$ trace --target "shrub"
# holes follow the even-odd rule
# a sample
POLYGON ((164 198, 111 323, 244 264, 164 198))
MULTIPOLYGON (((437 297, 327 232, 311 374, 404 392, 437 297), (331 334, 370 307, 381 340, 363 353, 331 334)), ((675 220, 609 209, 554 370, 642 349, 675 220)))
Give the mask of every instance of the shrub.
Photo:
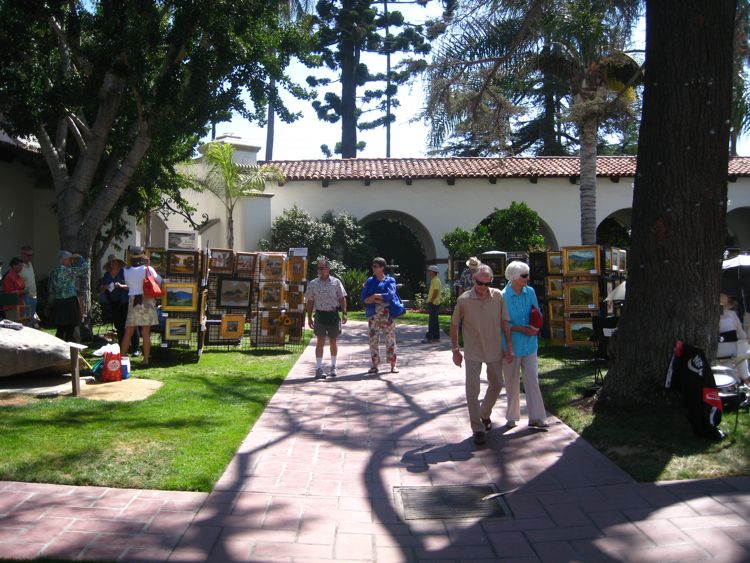
POLYGON ((354 269, 344 271, 338 276, 341 280, 347 293, 347 305, 349 310, 361 310, 363 305, 360 299, 361 290, 363 285, 369 276, 367 270, 354 269))

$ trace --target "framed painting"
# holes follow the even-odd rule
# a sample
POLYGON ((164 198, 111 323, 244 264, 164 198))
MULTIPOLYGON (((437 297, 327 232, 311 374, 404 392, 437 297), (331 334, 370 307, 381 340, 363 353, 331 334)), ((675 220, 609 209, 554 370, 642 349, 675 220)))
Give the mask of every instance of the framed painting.
POLYGON ((563 278, 560 276, 548 276, 545 278, 546 286, 546 296, 549 298, 559 298, 563 297, 563 278))
POLYGON ((557 299, 559 300, 548 300, 548 319, 550 323, 558 322, 562 322, 564 319, 564 314, 565 310, 564 305, 565 301, 557 299))
POLYGON ((248 279, 239 280, 235 278, 223 277, 218 280, 216 303, 218 308, 237 308, 248 309, 250 306, 250 301, 252 293, 252 280, 248 279))
POLYGON ((563 322, 558 323, 550 324, 550 340, 551 344, 556 345, 565 345, 565 326, 563 322))
POLYGON ((563 275, 597 275, 601 274, 600 254, 599 246, 594 245, 588 246, 579 246, 563 247, 562 252, 563 275))
POLYGON ((229 339, 240 339, 244 333, 245 323, 245 315, 239 314, 226 314, 221 316, 221 322, 219 330, 219 337, 229 339))
POLYGON ((261 280, 274 281, 282 281, 286 272, 286 254, 279 254, 261 253, 258 255, 259 263, 259 276, 261 280))
POLYGON ((547 253, 547 273, 550 275, 562 275, 562 253, 558 251, 551 251, 547 253))
POLYGON ((285 298, 284 284, 280 282, 261 282, 259 285, 259 295, 258 306, 261 308, 277 308, 283 306, 285 298))
POLYGON ((479 258, 482 262, 487 265, 492 269, 494 278, 505 278, 506 258, 506 254, 503 252, 498 252, 496 253, 489 253, 480 255, 479 258))
POLYGON ((191 333, 191 319, 175 318, 167 318, 165 321, 165 325, 164 340, 189 340, 191 333))
POLYGON ((301 284, 294 284, 289 286, 287 294, 287 303, 289 311, 300 311, 304 312, 305 308, 304 298, 305 286, 301 284))
POLYGON ((297 256, 293 256, 288 259, 287 267, 288 273, 287 272, 288 281, 295 283, 306 281, 307 277, 307 260, 305 257, 297 256))
POLYGON ((190 250, 197 251, 200 247, 200 234, 196 231, 174 230, 166 230, 166 246, 168 250, 190 250))
POLYGON ((196 311, 198 303, 198 284, 193 282, 175 282, 165 281, 163 284, 162 310, 167 311, 181 311, 192 312, 196 311))
POLYGON ((239 278, 253 278, 255 274, 257 257, 257 253, 243 252, 237 252, 235 255, 235 275, 239 278))
POLYGON ((614 259, 617 253, 617 249, 612 247, 604 247, 604 264, 603 268, 605 272, 610 272, 615 271, 616 263, 616 259, 614 259))
POLYGON ((211 248, 209 251, 209 267, 212 274, 229 274, 233 273, 234 267, 234 251, 230 249, 211 248))
POLYGON ((176 276, 197 277, 199 272, 199 252, 195 251, 183 251, 167 250, 167 261, 166 270, 167 276, 176 276))
POLYGON ((627 272, 627 251, 624 249, 618 249, 619 251, 619 258, 618 262, 620 271, 624 273, 627 272))
POLYGON ((149 259, 151 265, 162 277, 166 276, 167 268, 167 255, 165 249, 154 247, 148 247, 146 250, 146 254, 149 259))
POLYGON ((591 282, 577 282, 565 284, 564 289, 565 307, 567 311, 596 311, 599 307, 599 293, 598 284, 595 280, 591 282))
POLYGON ((593 323, 592 319, 589 318, 585 319, 565 319, 565 342, 566 346, 592 346, 593 344, 591 340, 590 340, 594 333, 593 330, 593 323))

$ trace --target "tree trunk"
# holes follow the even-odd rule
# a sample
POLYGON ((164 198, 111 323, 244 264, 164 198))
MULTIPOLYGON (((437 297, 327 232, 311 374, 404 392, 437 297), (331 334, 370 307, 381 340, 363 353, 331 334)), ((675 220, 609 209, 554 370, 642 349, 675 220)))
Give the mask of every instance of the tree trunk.
MULTIPOLYGON (((342 137, 341 144, 342 158, 355 158, 357 154, 357 120, 356 91, 357 87, 356 78, 356 70, 359 63, 359 49, 352 39, 346 39, 341 42, 340 48, 341 66, 341 86, 342 90, 341 103, 342 137)), ((352 2, 343 2, 343 8, 346 9, 352 2)))
POLYGON ((646 79, 633 204, 632 245, 629 261, 627 301, 612 346, 612 366, 604 382, 598 405, 632 408, 659 406, 665 397, 663 389, 666 371, 675 342, 679 339, 703 349, 711 357, 715 352, 718 330, 721 257, 725 231, 729 127, 731 103, 732 36, 735 0, 682 0, 678 2, 646 0, 646 79), (680 30, 669 34, 663 30, 680 30))
POLYGON ((586 118, 579 124, 580 128, 580 214, 581 244, 586 245, 596 244, 596 176, 598 119, 592 116, 586 118))
POLYGON ((227 248, 234 250, 234 231, 233 210, 227 208, 227 248))
MULTIPOLYGON (((265 157, 265 161, 268 162, 272 161, 273 157, 273 150, 275 130, 275 110, 272 102, 270 100, 268 105, 267 120, 266 142, 265 157)), ((276 80, 273 78, 270 79, 270 88, 275 91, 276 80)))

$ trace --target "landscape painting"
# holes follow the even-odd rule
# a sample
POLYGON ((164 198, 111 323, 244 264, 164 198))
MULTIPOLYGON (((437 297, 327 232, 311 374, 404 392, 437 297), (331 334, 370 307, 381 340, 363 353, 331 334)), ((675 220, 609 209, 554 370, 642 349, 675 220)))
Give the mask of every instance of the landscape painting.
POLYGON ((565 341, 566 345, 582 345, 591 346, 592 344, 590 339, 593 335, 593 323, 591 319, 566 319, 565 324, 565 341))
POLYGON ((172 282, 164 281, 163 288, 162 309, 165 311, 185 311, 192 312, 196 310, 198 298, 198 287, 196 283, 172 282))
POLYGON ((195 251, 173 251, 171 250, 167 252, 167 276, 176 276, 197 277, 199 262, 199 253, 195 251))
POLYGON ((599 251, 599 247, 595 245, 587 246, 563 247, 562 251, 563 253, 563 274, 566 275, 599 275, 601 272, 599 251))
POLYGON ((558 251, 551 251, 547 253, 547 273, 551 275, 557 274, 558 275, 562 274, 562 253, 558 251))
POLYGON ((167 318, 165 324, 165 333, 164 338, 167 340, 186 340, 190 338, 191 330, 191 319, 171 318, 167 318))
POLYGON ((237 277, 244 278, 254 278, 257 255, 255 253, 243 252, 237 252, 235 258, 235 273, 237 277))
POLYGON ((566 309, 572 311, 589 311, 598 308, 599 293, 597 282, 578 282, 576 283, 569 283, 564 285, 566 309))
POLYGON ((252 291, 252 280, 243 280, 231 278, 219 278, 217 294, 217 307, 222 308, 250 308, 250 299, 252 291))

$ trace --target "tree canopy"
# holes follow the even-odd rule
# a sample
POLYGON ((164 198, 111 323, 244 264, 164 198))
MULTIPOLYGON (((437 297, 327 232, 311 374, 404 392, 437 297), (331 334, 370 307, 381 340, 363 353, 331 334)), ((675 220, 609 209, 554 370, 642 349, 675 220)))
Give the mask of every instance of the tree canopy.
POLYGON ((201 0, 194 2, 165 3, 153 0, 122 2, 25 2, 21 0, 6 0, 0 3, 0 109, 4 129, 13 134, 37 137, 55 187, 60 239, 63 247, 90 253, 93 241, 115 207, 139 184, 145 191, 158 190, 162 185, 139 175, 148 169, 173 176, 175 164, 188 158, 209 123, 227 120, 233 111, 249 119, 263 119, 266 104, 271 101, 282 118, 292 119, 269 84, 270 76, 283 83, 288 81, 283 71, 294 54, 305 51, 307 34, 280 16, 280 4, 263 0, 201 0))

